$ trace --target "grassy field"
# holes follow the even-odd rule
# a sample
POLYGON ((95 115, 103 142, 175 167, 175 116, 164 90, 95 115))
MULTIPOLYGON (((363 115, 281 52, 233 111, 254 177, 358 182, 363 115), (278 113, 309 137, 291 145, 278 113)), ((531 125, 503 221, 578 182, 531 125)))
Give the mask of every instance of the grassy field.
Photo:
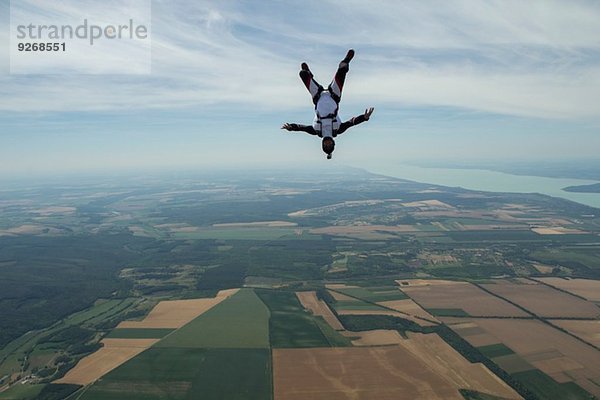
POLYGON ((592 398, 590 394, 574 383, 570 382, 566 383, 558 383, 542 372, 536 369, 512 374, 512 377, 520 382, 541 399, 581 400, 588 400, 592 398))
POLYGON ((43 384, 31 385, 25 384, 13 385, 9 390, 0 393, 0 400, 31 400, 36 399, 41 391, 45 385, 43 384))
POLYGON ((434 316, 442 317, 447 316, 452 316, 465 317, 470 315, 462 309, 458 308, 427 308, 426 310, 431 314, 434 316))
POLYGON ((229 240, 276 240, 285 237, 294 238, 294 229, 286 228, 251 228, 229 227, 227 228, 215 228, 203 229, 191 232, 175 232, 171 234, 174 238, 190 240, 191 239, 206 239, 229 240))
POLYGON ((93 386, 82 396, 80 400, 153 400, 164 399, 183 400, 200 398, 204 400, 219 399, 237 400, 248 399, 271 399, 271 361, 269 349, 220 349, 178 348, 151 348, 108 374, 99 382, 93 386))
POLYGON ((382 311, 386 309, 375 304, 369 303, 359 300, 354 301, 346 300, 342 300, 334 303, 335 309, 340 311, 343 310, 378 310, 382 311))
POLYGON ((170 333, 174 331, 174 329, 150 328, 139 329, 137 328, 119 328, 111 331, 106 337, 109 338, 132 339, 159 339, 164 337, 170 333))
POLYGON ((512 350, 503 344, 499 343, 500 344, 495 344, 483 346, 477 348, 482 354, 489 358, 491 358, 509 355, 514 353, 512 350))
POLYGON ((165 347, 216 348, 269 348, 269 331, 268 327, 269 311, 252 289, 243 289, 234 295, 206 312, 160 342, 156 346, 165 347))
POLYGON ((407 299, 408 297, 395 286, 388 287, 374 287, 340 288, 335 290, 341 293, 373 303, 387 301, 407 299))
POLYGON ((547 263, 553 264, 555 263, 562 264, 566 266, 574 266, 581 265, 593 270, 598 268, 600 265, 600 256, 596 253, 592 251, 579 250, 553 249, 551 250, 540 250, 532 252, 530 256, 532 259, 547 263))
MULTIPOLYGON (((264 290, 256 291, 260 297, 269 308, 271 316, 269 324, 269 331, 272 348, 305 347, 328 347, 333 344, 323 332, 319 324, 313 316, 304 310, 294 292, 264 290)), ((330 332, 331 335, 340 336, 334 332, 330 332)))

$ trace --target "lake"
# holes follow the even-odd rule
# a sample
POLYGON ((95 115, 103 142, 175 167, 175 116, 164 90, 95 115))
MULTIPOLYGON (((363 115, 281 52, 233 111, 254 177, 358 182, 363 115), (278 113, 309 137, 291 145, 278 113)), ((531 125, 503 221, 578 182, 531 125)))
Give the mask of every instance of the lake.
POLYGON ((402 164, 390 165, 369 164, 363 167, 370 172, 419 182, 476 190, 495 192, 539 193, 570 200, 594 207, 600 208, 600 193, 576 193, 563 191, 562 188, 569 186, 582 185, 597 183, 597 181, 575 179, 514 175, 495 171, 472 169, 428 168, 402 164))

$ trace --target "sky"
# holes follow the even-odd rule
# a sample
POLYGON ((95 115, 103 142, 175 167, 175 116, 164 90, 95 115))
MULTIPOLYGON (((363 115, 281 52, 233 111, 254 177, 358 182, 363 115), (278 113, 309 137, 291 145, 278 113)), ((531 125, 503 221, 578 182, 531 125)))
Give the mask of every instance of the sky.
MULTIPOLYGON (((151 72, 147 74, 10 74, 9 1, 0 0, 0 115, 0 177, 72 171, 182 167, 191 168, 305 165, 319 168, 433 160, 535 160, 599 158, 600 143, 600 1, 474 1, 393 1, 363 0, 273 1, 233 0, 213 1, 153 0, 151 11, 151 72), (376 107, 371 121, 351 129, 338 138, 333 160, 327 161, 317 138, 301 133, 291 133, 279 129, 284 122, 312 123, 313 103, 298 77, 299 64, 306 60, 318 81, 328 85, 338 63, 350 47, 356 50, 345 85, 339 114, 346 119, 363 112, 367 106, 376 107)), ((68 12, 60 3, 43 0, 12 0, 39 14, 57 15, 68 12)), ((102 13, 117 1, 80 0, 89 16, 102 19, 102 13)), ((108 60, 91 55, 85 62, 100 69, 108 60)), ((126 63, 136 62, 126 51, 117 54, 126 63)))

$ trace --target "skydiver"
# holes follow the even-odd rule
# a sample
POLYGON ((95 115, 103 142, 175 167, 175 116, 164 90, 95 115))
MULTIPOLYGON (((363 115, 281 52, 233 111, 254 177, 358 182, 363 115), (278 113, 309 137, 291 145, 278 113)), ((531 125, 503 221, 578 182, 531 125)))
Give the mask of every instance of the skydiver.
POLYGON ((305 62, 301 64, 300 78, 308 90, 315 106, 315 118, 312 125, 304 125, 293 123, 286 123, 280 128, 289 131, 302 131, 322 138, 322 149, 327 155, 327 159, 331 159, 335 144, 334 138, 343 133, 349 128, 369 120, 371 115, 375 111, 373 107, 366 109, 364 113, 342 123, 338 115, 339 104, 341 99, 342 91, 346 75, 349 70, 349 64, 354 56, 354 50, 350 49, 343 60, 339 64, 338 68, 334 77, 326 90, 314 79, 313 75, 308 66, 305 62))

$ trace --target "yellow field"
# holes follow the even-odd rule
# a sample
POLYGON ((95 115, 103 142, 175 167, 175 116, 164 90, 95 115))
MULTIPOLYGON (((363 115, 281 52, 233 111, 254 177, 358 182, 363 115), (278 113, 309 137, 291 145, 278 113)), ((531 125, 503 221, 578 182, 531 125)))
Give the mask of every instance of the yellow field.
POLYGON ((256 222, 249 222, 231 223, 227 223, 213 224, 212 227, 292 227, 297 226, 297 223, 286 221, 260 221, 256 222))
POLYGON ((433 322, 439 322, 438 320, 422 308, 411 299, 405 299, 401 300, 397 300, 387 301, 376 303, 383 306, 409 315, 422 322, 418 322, 422 326, 431 326, 436 324, 433 322))
POLYGON ((92 383, 104 375, 137 355, 157 342, 160 339, 102 339, 103 347, 92 354, 83 358, 62 378, 52 383, 59 383, 85 385, 92 383))
POLYGON ((560 226, 555 226, 553 227, 542 227, 532 228, 531 230, 541 235, 554 235, 575 234, 581 234, 588 233, 577 229, 568 228, 560 226))
MULTIPOLYGON (((62 378, 54 383, 68 383, 84 385, 91 383, 159 341, 161 339, 112 339, 108 338, 102 340, 103 347, 94 353, 84 358, 62 378)), ((116 328, 179 328, 238 291, 239 289, 221 290, 215 298, 209 298, 185 300, 165 301, 158 303, 143 321, 124 321, 116 328)))
POLYGON ((552 286, 570 292, 585 298, 591 301, 600 301, 600 280, 569 278, 568 279, 552 277, 540 278, 535 279, 552 286))
POLYGON ((309 291, 307 292, 296 292, 296 295, 304 307, 305 308, 313 313, 314 315, 323 317, 328 324, 335 330, 344 330, 344 328, 340 322, 327 305, 326 303, 318 299, 315 291, 309 291))
POLYGON ((157 304, 144 320, 140 321, 123 321, 116 328, 179 328, 197 317, 238 291, 238 289, 221 290, 215 298, 208 298, 184 300, 163 301, 157 304))
POLYGON ((352 340, 352 344, 356 346, 371 346, 392 345, 396 345, 404 340, 396 330, 373 330, 369 331, 351 332, 347 331, 343 334, 348 337, 357 337, 358 339, 352 340))
POLYGON ((475 390, 509 399, 520 399, 521 397, 482 365, 469 363, 436 335, 411 334, 409 340, 402 340, 396 345, 372 347, 296 349, 273 349, 274 391, 276 400, 344 400, 349 399, 372 400, 463 400, 457 389, 464 388, 475 390))

